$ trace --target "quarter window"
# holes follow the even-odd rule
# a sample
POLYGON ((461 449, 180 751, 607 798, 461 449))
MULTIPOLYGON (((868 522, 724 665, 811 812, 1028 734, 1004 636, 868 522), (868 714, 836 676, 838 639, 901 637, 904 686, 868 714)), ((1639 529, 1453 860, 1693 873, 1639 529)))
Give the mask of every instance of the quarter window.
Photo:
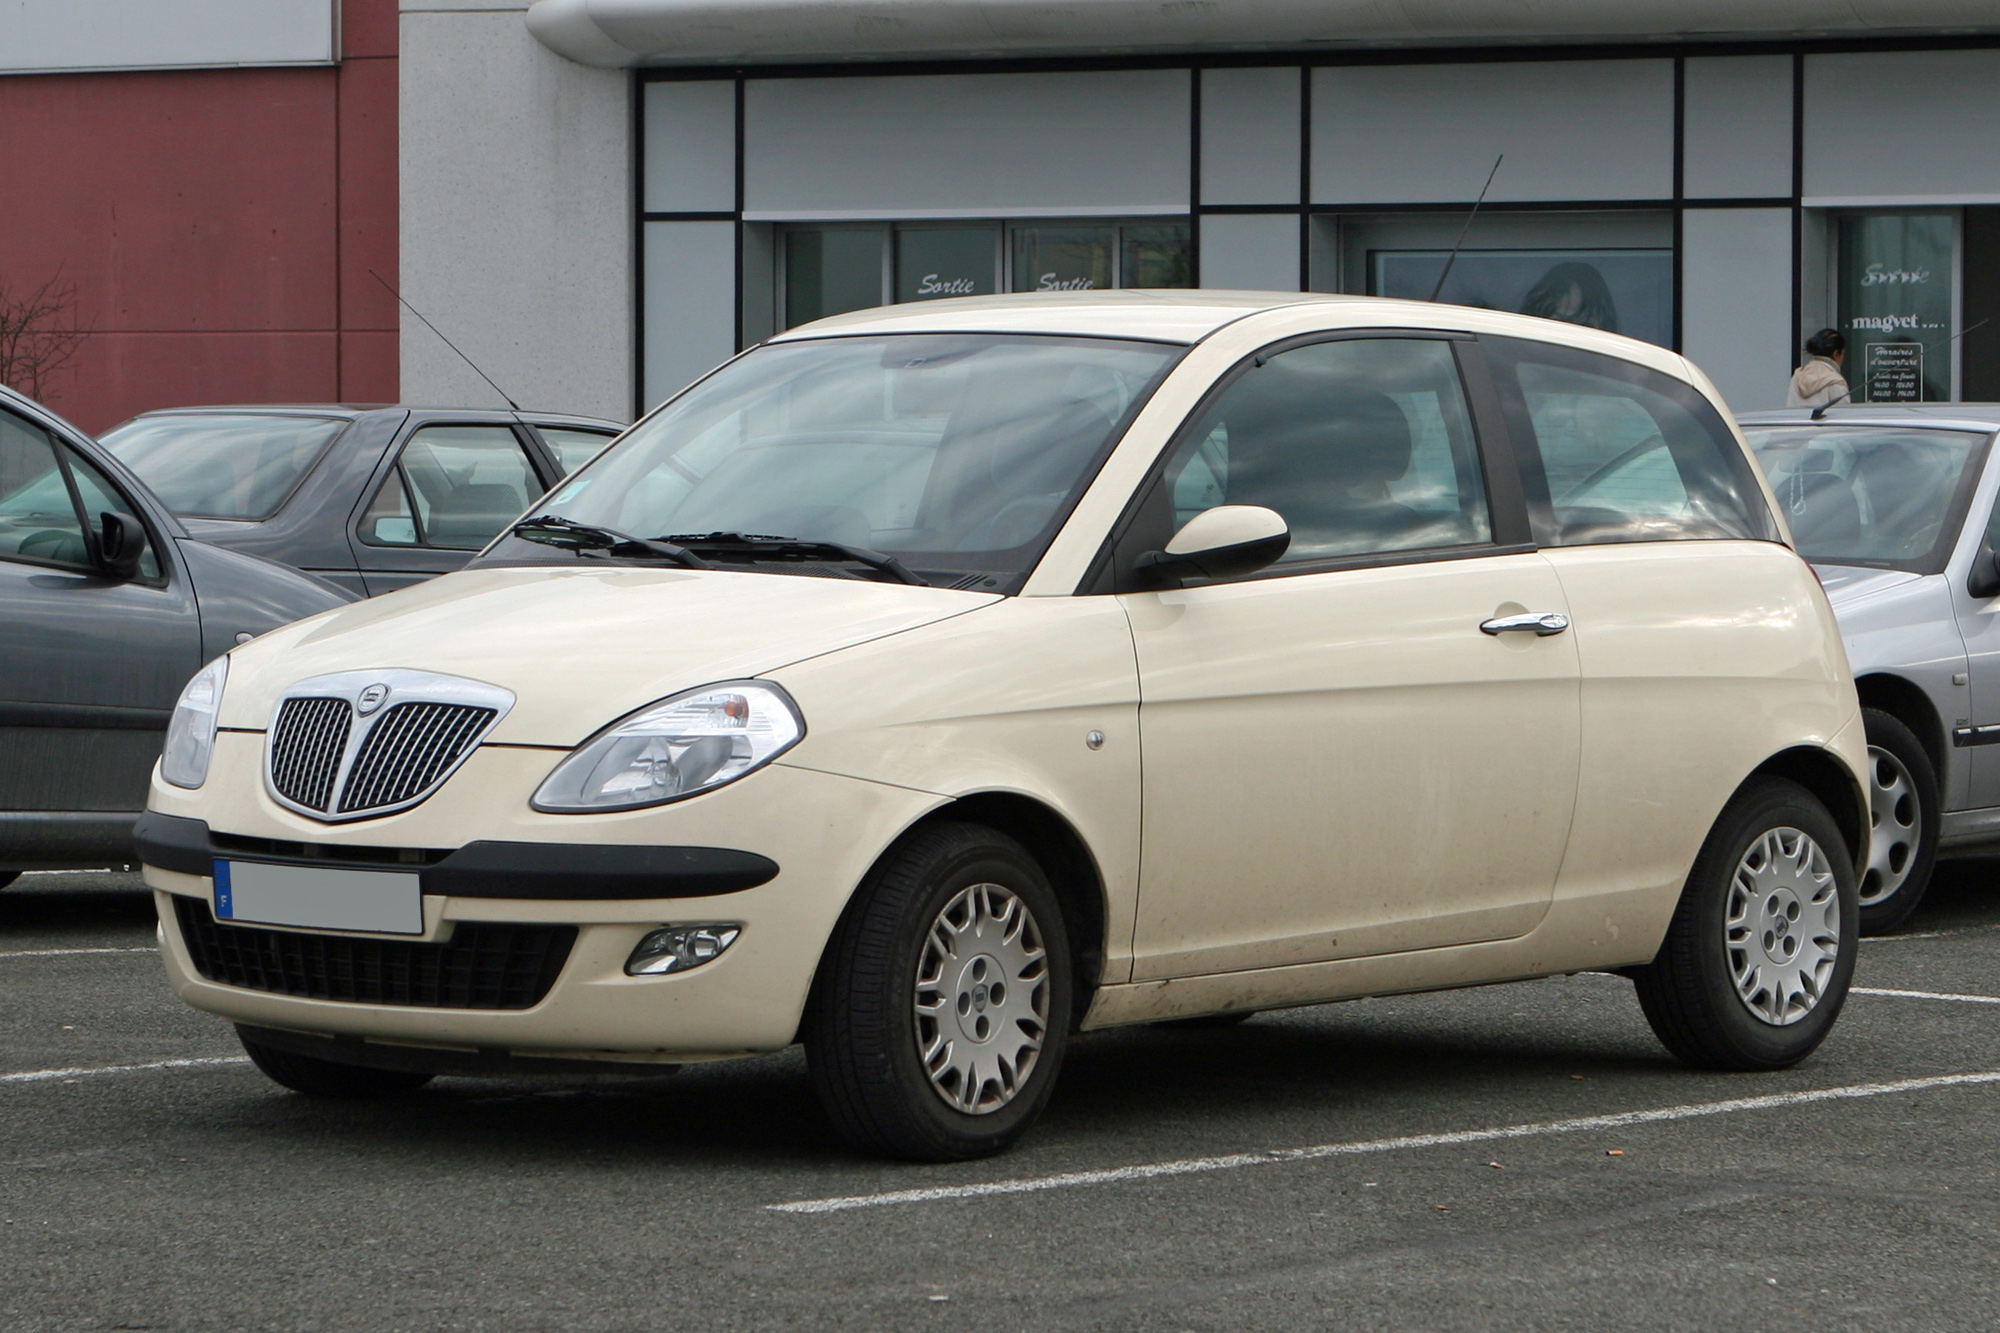
POLYGON ((1712 406, 1689 385, 1618 359, 1542 344, 1490 338, 1482 343, 1498 354, 1500 387, 1516 436, 1537 446, 1521 459, 1540 544, 1556 546, 1681 539, 1775 539, 1775 529, 1740 445, 1712 406))
POLYGON ((1399 338, 1338 340, 1292 348, 1249 365, 1195 421, 1169 460, 1164 480, 1172 499, 1175 529, 1205 509, 1225 504, 1266 506, 1283 515, 1293 535, 1282 564, 1484 543, 1491 540, 1489 512, 1471 424, 1450 344, 1444 340, 1399 338))
POLYGON ((474 551, 486 545, 534 502, 543 489, 513 431, 500 426, 431 426, 416 431, 370 505, 360 528, 363 541, 376 545, 414 545, 474 551))

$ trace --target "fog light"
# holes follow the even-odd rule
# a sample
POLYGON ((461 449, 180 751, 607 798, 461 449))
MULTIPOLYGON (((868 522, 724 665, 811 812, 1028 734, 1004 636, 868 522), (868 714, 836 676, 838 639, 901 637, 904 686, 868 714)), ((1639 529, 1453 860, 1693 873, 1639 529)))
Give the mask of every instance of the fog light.
POLYGON ((697 967, 715 958, 733 944, 740 934, 740 927, 726 924, 702 924, 665 927, 651 932, 643 938, 627 960, 624 970, 629 975, 652 975, 681 972, 697 967))

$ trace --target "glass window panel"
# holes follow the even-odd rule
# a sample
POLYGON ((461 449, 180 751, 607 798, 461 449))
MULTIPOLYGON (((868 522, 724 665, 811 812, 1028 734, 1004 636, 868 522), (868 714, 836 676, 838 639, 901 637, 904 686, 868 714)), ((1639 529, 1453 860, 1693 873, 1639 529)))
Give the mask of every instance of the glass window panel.
POLYGON ((1766 539, 1775 535, 1766 506, 1732 433, 1705 399, 1688 386, 1628 362, 1570 349, 1510 340, 1489 340, 1489 346, 1512 348, 1514 385, 1537 447, 1538 473, 1529 459, 1534 490, 1545 484, 1551 529, 1545 544, 1566 545, 1681 539, 1766 539))
POLYGON ((887 230, 877 227, 865 228, 801 228, 785 233, 785 290, 786 324, 788 328, 840 313, 882 305, 882 276, 887 230))
POLYGON ((142 416, 107 433, 100 442, 143 480, 172 512, 181 516, 261 521, 275 512, 346 423, 338 419, 241 414, 142 416))
POLYGON ((482 547, 525 511, 542 490, 516 437, 505 427, 471 426, 437 426, 420 429, 405 447, 399 463, 426 546, 473 551, 482 547))
POLYGON ((1848 345, 1843 369, 1855 402, 1949 401, 1952 397, 1951 355, 1955 220, 1949 214, 1873 214, 1842 217, 1839 229, 1840 320, 1848 345))
POLYGON ((995 293, 998 262, 999 230, 996 226, 973 228, 900 228, 896 234, 897 268, 895 299, 900 302, 995 293))
POLYGON ((15 556, 30 560, 82 566, 89 564, 89 552, 70 492, 57 465, 53 444, 40 428, 8 412, 0 411, 0 556, 15 556))
POLYGON ((1314 344, 1286 351, 1242 373, 1194 425, 1169 462, 1166 477, 1175 506, 1175 527, 1216 504, 1260 504, 1283 515, 1293 535, 1283 563, 1403 550, 1467 545, 1490 541, 1490 519, 1470 421, 1450 344, 1420 339, 1356 339, 1314 344))
POLYGON ((422 540, 408 502, 407 492, 400 471, 393 468, 370 506, 362 522, 360 531, 362 540, 371 545, 418 545, 422 540))
POLYGON ((1924 574, 1941 572, 1958 526, 1950 521, 1955 499, 1972 481, 1970 464, 1983 456, 1984 436, 1963 431, 1827 426, 1746 430, 1746 436, 1768 478, 1800 553, 1815 562, 1902 569, 1924 574))
POLYGON ((1121 285, 1128 288, 1186 288, 1191 286, 1191 228, 1185 224, 1129 225, 1121 229, 1121 285))
MULTIPOLYGON (((774 344, 749 353, 627 433, 617 448, 554 493, 546 508, 567 517, 649 538, 727 531, 846 544, 892 553, 933 582, 998 588, 1027 573, 1146 395, 1182 349, 1101 339, 957 334, 835 338, 774 344)), ((520 542, 506 548, 509 558, 548 558, 548 549, 520 542)))
MULTIPOLYGON (((140 518, 139 510, 116 489, 99 469, 71 449, 65 448, 65 453, 87 521, 95 526, 101 524, 101 515, 111 512, 121 512, 140 518)), ((160 564, 149 533, 146 547, 141 556, 139 571, 141 577, 150 580, 160 577, 160 564)))
POLYGON ((1013 232, 1013 288, 1014 292, 1105 289, 1113 286, 1112 262, 1115 227, 1016 227, 1013 232))
POLYGON ((535 427, 544 441, 555 455, 565 475, 577 470, 608 446, 615 437, 606 433, 542 426, 535 427))

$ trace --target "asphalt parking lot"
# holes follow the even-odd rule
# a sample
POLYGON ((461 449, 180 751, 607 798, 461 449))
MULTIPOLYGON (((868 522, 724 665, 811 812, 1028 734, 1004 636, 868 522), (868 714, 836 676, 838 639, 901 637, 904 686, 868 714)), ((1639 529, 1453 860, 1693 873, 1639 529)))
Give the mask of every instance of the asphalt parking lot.
POLYGON ((888 1165, 847 1155, 818 1118, 797 1052, 641 1081, 441 1081, 402 1104, 324 1104, 284 1092, 246 1065, 227 1025, 174 1002, 153 956, 151 902, 129 874, 31 874, 0 898, 0 1326, 10 1330, 853 1328, 1991 1329, 2000 1319, 2000 1001, 2000 926, 2000 862, 1953 864, 1899 937, 1865 942, 1848 1011, 1821 1053, 1793 1072, 1756 1076, 1697 1075, 1673 1064, 1653 1040, 1624 981, 1595 975, 1267 1014, 1231 1030, 1151 1028, 1095 1035, 1077 1043, 1044 1123, 1009 1157, 943 1168, 888 1165))

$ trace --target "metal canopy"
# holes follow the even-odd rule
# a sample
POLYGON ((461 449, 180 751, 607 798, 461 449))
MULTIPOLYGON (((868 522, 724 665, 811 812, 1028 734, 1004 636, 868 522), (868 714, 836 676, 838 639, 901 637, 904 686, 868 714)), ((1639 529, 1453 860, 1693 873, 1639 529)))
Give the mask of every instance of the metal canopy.
POLYGON ((526 18, 530 29, 547 47, 577 62, 604 67, 1116 55, 1556 43, 1843 38, 2000 32, 2000 6, 1986 0, 1193 0, 534 0, 526 18))

